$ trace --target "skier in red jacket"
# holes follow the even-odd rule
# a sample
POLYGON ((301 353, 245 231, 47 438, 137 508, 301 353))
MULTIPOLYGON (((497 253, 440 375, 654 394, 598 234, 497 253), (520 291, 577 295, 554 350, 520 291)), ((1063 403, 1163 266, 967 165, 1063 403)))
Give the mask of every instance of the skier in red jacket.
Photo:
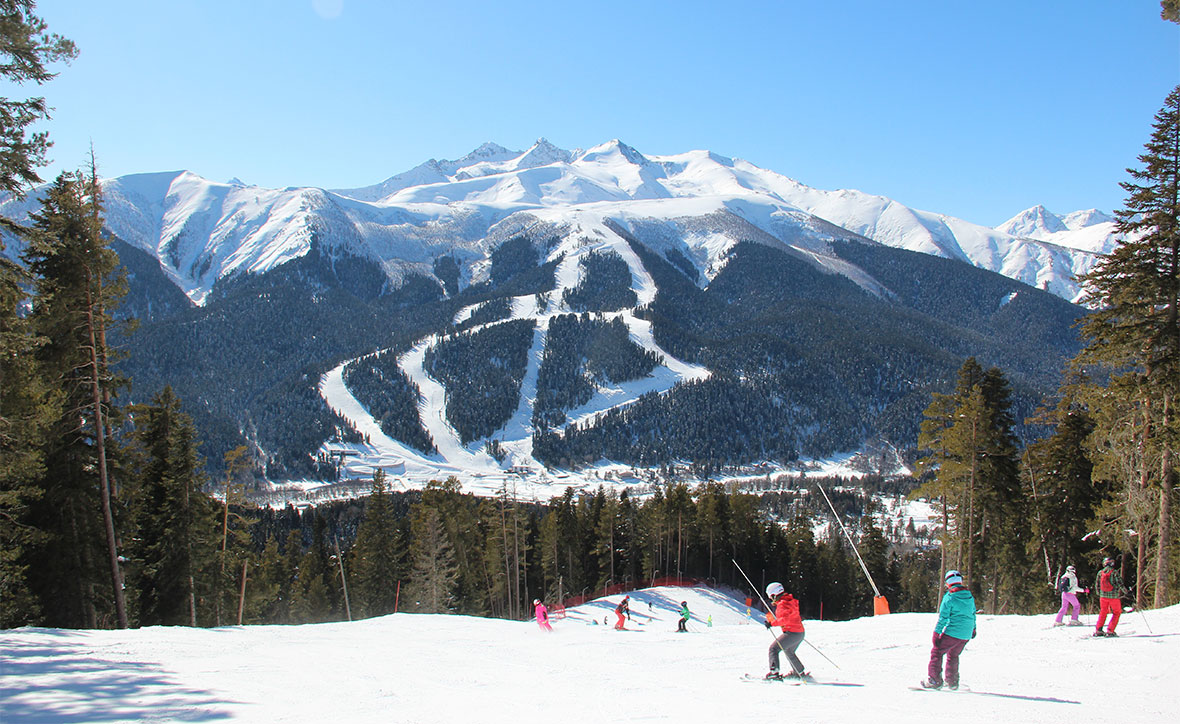
POLYGON ((804 628, 800 614, 798 602, 791 594, 787 593, 781 583, 775 582, 768 585, 766 591, 775 610, 766 614, 767 627, 781 626, 782 632, 769 649, 769 671, 765 678, 770 679, 780 679, 785 677, 779 673, 779 652, 784 652, 792 670, 785 678, 810 678, 795 652, 804 639, 804 628))
POLYGON ((629 614, 629 595, 624 597, 620 603, 616 606, 615 611, 617 618, 617 622, 615 626, 615 630, 624 630, 625 626, 624 625, 625 619, 629 614))

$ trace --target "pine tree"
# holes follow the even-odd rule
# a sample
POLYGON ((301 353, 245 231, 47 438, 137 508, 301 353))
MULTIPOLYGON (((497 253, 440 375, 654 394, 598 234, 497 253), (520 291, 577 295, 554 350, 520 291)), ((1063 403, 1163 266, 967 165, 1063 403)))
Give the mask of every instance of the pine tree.
POLYGON ((244 605, 239 599, 243 578, 248 576, 248 567, 252 557, 250 551, 251 540, 249 528, 256 521, 234 510, 244 502, 242 478, 252 465, 245 446, 239 446, 225 454, 221 522, 221 534, 217 581, 213 595, 215 607, 215 625, 219 626, 244 605))
MULTIPOLYGON (((1147 535, 1155 539, 1154 604, 1162 607, 1171 597, 1172 531, 1172 499, 1176 485, 1175 450, 1180 448, 1180 419, 1175 408, 1180 402, 1180 85, 1166 97, 1163 108, 1156 114, 1153 133, 1139 159, 1143 168, 1127 169, 1133 180, 1120 184, 1128 194, 1124 208, 1116 212, 1117 228, 1123 240, 1082 279, 1090 303, 1098 309, 1085 320, 1082 330, 1087 344, 1075 361, 1079 365, 1098 365, 1112 374, 1105 396, 1095 397, 1095 403, 1138 408, 1138 451, 1127 448, 1112 454, 1136 455, 1140 466, 1132 484, 1139 487, 1137 495, 1154 497, 1158 503, 1155 524, 1140 532, 1137 560, 1137 581, 1147 584, 1147 535)), ((1143 598, 1145 585, 1138 586, 1138 595, 1143 598)))
POLYGON ((361 616, 380 616, 394 612, 396 586, 403 572, 404 543, 400 540, 391 500, 386 487, 384 470, 378 469, 373 474, 372 487, 351 553, 351 577, 354 582, 353 590, 361 616))
POLYGON ((122 382, 110 371, 114 356, 106 345, 106 330, 114 324, 111 313, 126 292, 116 257, 100 234, 100 202, 95 181, 75 174, 61 174, 46 191, 40 211, 31 215, 34 224, 22 255, 34 281, 35 297, 29 320, 35 333, 46 341, 34 353, 44 376, 62 393, 57 418, 44 443, 45 473, 40 484, 44 492, 31 514, 30 523, 45 532, 44 545, 31 553, 35 582, 48 623, 63 626, 94 626, 111 615, 118 626, 127 625, 119 566, 110 474, 117 450, 109 436, 115 425, 110 421, 118 413, 113 404, 113 392, 122 382), (105 576, 110 596, 103 596, 97 582, 105 576))
MULTIPOLYGON (((0 0, 0 78, 16 87, 29 83, 43 85, 57 76, 45 67, 55 61, 68 61, 76 56, 77 51, 72 41, 48 32, 46 23, 35 14, 35 0, 0 0)), ((46 153, 51 144, 45 131, 29 133, 28 129, 35 124, 49 118, 49 109, 44 97, 31 97, 19 100, 0 97, 0 190, 19 195, 41 181, 35 169, 46 164, 46 153)))
POLYGON ((453 550, 440 515, 436 509, 421 505, 414 515, 413 527, 414 541, 411 549, 413 564, 409 599, 414 602, 420 613, 450 613, 454 606, 454 593, 458 577, 458 568, 453 550))
POLYGON ((1029 445, 1023 458, 1023 475, 1028 485, 1034 527, 1041 544, 1044 560, 1046 581, 1051 585, 1062 575, 1067 565, 1082 566, 1083 561, 1091 560, 1096 545, 1086 537, 1095 518, 1099 504, 1108 493, 1107 488, 1095 474, 1088 443, 1096 425, 1081 397, 1077 383, 1064 387, 1062 397, 1054 408, 1042 412, 1034 421, 1051 426, 1054 432, 1048 437, 1029 445))
MULTIPOLYGON (((337 611, 333 572, 326 540, 327 523, 323 516, 317 514, 313 526, 313 543, 299 561, 297 575, 292 585, 291 606, 291 618, 294 623, 318 623, 333 620, 337 611)), ((288 556, 292 555, 289 549, 288 556)))
POLYGON ((1019 481, 1008 384, 999 369, 985 371, 970 357, 961 368, 954 395, 935 395, 922 424, 919 447, 928 453, 920 468, 931 478, 916 493, 941 497, 945 524, 943 568, 961 567, 969 584, 978 592, 986 589, 991 595, 989 606, 994 610, 1011 604, 1026 593, 1024 545, 1028 527, 1023 523, 1024 505, 1019 481))
POLYGON ((43 494, 38 484, 44 471, 42 440, 51 426, 55 407, 61 402, 42 374, 35 353, 43 340, 36 337, 20 311, 27 298, 23 288, 29 279, 20 267, 0 257, 0 629, 38 622, 40 610, 27 578, 26 547, 38 540, 41 534, 29 521, 30 508, 43 494))
POLYGON ((214 500, 203 492, 203 464, 197 453, 196 432, 190 417, 181 411, 180 401, 168 387, 155 396, 150 405, 138 406, 135 411, 136 471, 132 504, 134 532, 128 554, 133 564, 128 573, 129 586, 135 593, 139 625, 198 625, 198 599, 214 592, 212 588, 219 537, 217 506, 214 500))

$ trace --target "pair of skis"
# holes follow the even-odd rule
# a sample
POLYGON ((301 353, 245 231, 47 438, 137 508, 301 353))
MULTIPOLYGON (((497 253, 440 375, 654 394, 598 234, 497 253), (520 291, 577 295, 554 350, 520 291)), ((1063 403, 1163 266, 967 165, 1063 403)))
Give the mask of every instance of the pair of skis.
POLYGON ((816 680, 812 678, 787 677, 777 678, 767 678, 750 674, 744 674, 742 680, 746 681, 783 684, 795 686, 815 685, 849 687, 862 687, 862 684, 846 682, 816 680))

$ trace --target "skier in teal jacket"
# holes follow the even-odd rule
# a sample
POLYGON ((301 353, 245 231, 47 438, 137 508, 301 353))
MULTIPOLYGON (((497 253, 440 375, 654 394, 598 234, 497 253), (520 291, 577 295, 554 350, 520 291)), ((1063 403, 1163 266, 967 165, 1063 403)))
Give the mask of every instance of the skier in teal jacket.
POLYGON ((933 646, 928 667, 928 677, 921 685, 926 688, 941 688, 944 684, 953 689, 957 689, 959 684, 959 657, 964 647, 976 634, 975 603, 972 594, 963 584, 962 576, 956 569, 947 571, 944 579, 947 590, 942 599, 939 609, 939 617, 932 636, 933 646), (945 656, 945 677, 942 669, 945 656))

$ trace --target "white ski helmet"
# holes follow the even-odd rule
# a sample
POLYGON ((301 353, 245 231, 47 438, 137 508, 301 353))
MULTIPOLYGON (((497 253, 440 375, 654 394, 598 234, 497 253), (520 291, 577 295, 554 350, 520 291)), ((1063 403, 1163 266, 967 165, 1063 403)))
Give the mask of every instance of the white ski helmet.
POLYGON ((774 597, 783 594, 785 590, 782 584, 778 582, 773 582, 767 586, 766 590, 767 596, 774 597))

